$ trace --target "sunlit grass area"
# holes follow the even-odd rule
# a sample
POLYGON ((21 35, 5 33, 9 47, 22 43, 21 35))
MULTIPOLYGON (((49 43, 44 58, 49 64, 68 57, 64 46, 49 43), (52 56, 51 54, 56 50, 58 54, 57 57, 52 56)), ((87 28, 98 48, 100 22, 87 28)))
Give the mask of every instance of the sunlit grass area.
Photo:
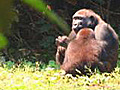
POLYGON ((119 90, 120 88, 120 68, 117 67, 112 73, 106 73, 100 74, 96 72, 96 73, 89 77, 87 76, 83 76, 71 77, 73 76, 69 74, 65 75, 64 76, 64 72, 58 69, 51 68, 49 65, 45 69, 41 69, 41 70, 36 67, 32 67, 28 65, 24 65, 16 68, 17 67, 13 65, 12 64, 12 68, 8 68, 11 67, 10 65, 8 66, 7 66, 8 64, 4 65, 4 67, 0 67, 0 90, 119 90))

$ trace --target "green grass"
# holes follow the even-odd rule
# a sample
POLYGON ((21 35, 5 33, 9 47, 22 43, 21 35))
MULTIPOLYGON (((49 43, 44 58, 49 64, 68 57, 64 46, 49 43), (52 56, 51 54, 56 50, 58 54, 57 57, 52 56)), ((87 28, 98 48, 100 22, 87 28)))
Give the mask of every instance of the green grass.
MULTIPOLYGON (((3 66, 5 67, 0 67, 0 90, 120 90, 120 68, 117 67, 112 73, 105 73, 101 74, 97 73, 93 74, 91 77, 83 76, 73 77, 69 74, 64 76, 64 72, 63 71, 52 68, 51 69, 49 64, 46 69, 42 69, 40 70, 35 67, 31 67, 30 65, 23 65, 23 67, 14 68, 16 67, 10 62, 9 62, 3 66), (12 66, 12 68, 10 67, 12 66), (10 65, 11 63, 11 66, 10 65)), ((53 62, 49 62, 52 63, 53 66, 53 62)))

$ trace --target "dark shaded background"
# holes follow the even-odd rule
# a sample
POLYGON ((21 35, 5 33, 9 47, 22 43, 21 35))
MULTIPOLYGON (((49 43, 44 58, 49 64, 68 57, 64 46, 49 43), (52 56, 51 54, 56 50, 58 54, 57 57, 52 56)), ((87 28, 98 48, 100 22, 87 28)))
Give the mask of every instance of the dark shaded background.
MULTIPOLYGON (((14 7, 17 14, 18 20, 15 21, 17 22, 13 22, 12 27, 11 35, 9 36, 8 37, 10 42, 7 48, 8 49, 4 49, 3 52, 7 59, 10 60, 17 62, 18 62, 25 59, 26 60, 34 62, 35 61, 39 61, 47 63, 50 60, 55 60, 56 47, 55 42, 55 38, 60 35, 65 35, 65 32, 59 28, 56 24, 54 24, 47 19, 48 18, 44 16, 44 12, 39 12, 33 9, 19 0, 15 0, 14 3, 14 7)), ((108 23, 116 30, 117 34, 119 34, 120 36, 120 1, 118 0, 43 0, 47 3, 46 8, 47 8, 52 10, 65 20, 69 25, 71 27, 72 20, 72 16, 76 11, 80 9, 85 8, 91 9, 97 13, 108 23)))

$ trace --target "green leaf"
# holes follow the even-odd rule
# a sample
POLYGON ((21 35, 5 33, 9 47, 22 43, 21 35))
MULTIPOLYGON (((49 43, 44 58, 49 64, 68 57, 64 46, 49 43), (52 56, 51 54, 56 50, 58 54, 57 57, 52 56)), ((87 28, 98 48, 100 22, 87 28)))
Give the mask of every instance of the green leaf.
POLYGON ((0 34, 0 49, 4 48, 7 44, 8 42, 5 36, 1 33, 0 34))

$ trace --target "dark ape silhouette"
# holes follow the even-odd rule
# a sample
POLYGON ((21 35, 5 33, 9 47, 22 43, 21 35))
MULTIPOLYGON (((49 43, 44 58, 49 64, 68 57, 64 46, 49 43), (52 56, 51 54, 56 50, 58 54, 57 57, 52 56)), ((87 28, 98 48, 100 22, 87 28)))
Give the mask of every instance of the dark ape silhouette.
POLYGON ((57 50, 56 56, 56 60, 58 63, 58 64, 62 65, 64 61, 65 53, 66 47, 61 46, 60 43, 67 43, 71 42, 71 40, 76 38, 76 34, 83 28, 89 28, 93 29, 93 30, 95 34, 95 38, 97 41, 101 41, 102 43, 102 49, 105 51, 100 53, 101 55, 100 60, 104 63, 102 63, 106 68, 110 68, 108 69, 104 69, 100 71, 105 72, 110 72, 115 68, 117 64, 118 52, 118 37, 114 30, 110 25, 103 21, 101 17, 97 14, 91 10, 87 9, 82 9, 78 11, 73 15, 73 17, 72 30, 68 37, 66 36, 61 36, 63 37, 59 36, 56 40, 58 44, 59 43, 57 50))

